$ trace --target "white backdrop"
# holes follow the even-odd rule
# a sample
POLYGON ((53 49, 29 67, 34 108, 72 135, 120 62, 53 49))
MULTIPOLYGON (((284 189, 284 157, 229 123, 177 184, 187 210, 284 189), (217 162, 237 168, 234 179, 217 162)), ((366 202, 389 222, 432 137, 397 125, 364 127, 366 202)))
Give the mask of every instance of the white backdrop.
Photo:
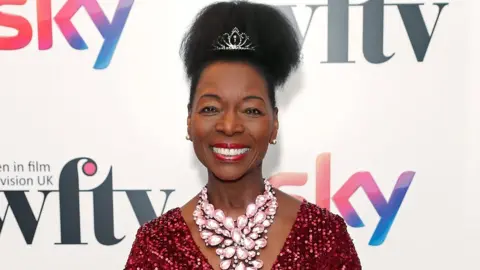
MULTIPOLYGON (((130 8, 128 0, 88 0, 71 21, 89 47, 83 50, 72 48, 58 26, 64 26, 70 39, 73 27, 65 20, 52 23, 53 38, 48 39, 48 10, 54 16, 68 2, 67 11, 83 1, 49 0, 28 1, 24 6, 2 6, 0 1, 0 269, 122 269, 128 255, 136 230, 144 220, 183 204, 198 192, 204 182, 205 172, 196 160, 189 142, 185 141, 188 89, 178 51, 182 35, 199 9, 212 1, 135 0, 130 8), (130 10, 109 65, 97 70, 93 66, 105 40, 86 11, 94 11, 97 1, 110 22, 120 1, 122 8, 117 14, 130 10), (28 44, 28 28, 23 27, 19 33, 27 38, 12 41, 4 38, 17 35, 16 26, 22 21, 6 14, 21 16, 32 26, 32 38, 28 44), (96 164, 88 163, 83 171, 84 157, 92 159, 96 164), (81 192, 75 192, 77 176, 81 192), (44 26, 38 28, 37 15, 44 26), (151 212, 148 198, 156 213, 151 212), (38 181, 50 177, 51 182, 38 181)), ((281 129, 278 144, 272 147, 267 157, 265 175, 277 175, 283 190, 303 197, 322 206, 328 205, 318 198, 329 193, 324 187, 330 185, 330 210, 350 213, 342 187, 370 184, 374 205, 361 187, 349 200, 365 226, 356 227, 351 216, 343 214, 366 270, 402 269, 474 269, 479 239, 480 215, 478 209, 480 132, 479 81, 475 76, 480 55, 478 4, 476 0, 449 0, 440 15, 434 1, 386 1, 384 8, 383 44, 371 41, 379 34, 364 24, 363 7, 381 7, 372 14, 379 15, 383 1, 351 1, 349 18, 348 63, 328 63, 328 31, 339 37, 341 28, 334 20, 328 25, 328 7, 305 6, 327 4, 324 0, 261 1, 290 7, 304 40, 302 67, 291 79, 279 95, 281 129), (423 61, 418 61, 412 48, 421 46, 418 18, 424 20, 428 34, 432 32, 437 16, 438 20, 423 61), (413 178, 394 192, 407 194, 395 198, 401 202, 398 208, 392 203, 378 211, 382 195, 388 203, 402 172, 412 172, 413 178), (393 57, 383 63, 372 63, 372 51, 393 57), (393 222, 389 231, 376 230, 378 224, 389 220, 393 222), (408 36, 405 24, 418 30, 416 36, 408 36), (369 37, 364 47, 363 32, 377 34, 369 37), (364 172, 369 172, 375 181, 370 181, 364 172), (414 4, 422 4, 416 14, 414 4), (371 189, 377 184, 381 194, 371 189), (330 163, 330 174, 323 171, 330 163), (372 236, 375 231, 385 237, 372 236)), ((118 29, 99 24, 109 43, 118 29)), ((330 49, 339 52, 342 44, 333 42, 330 49)))

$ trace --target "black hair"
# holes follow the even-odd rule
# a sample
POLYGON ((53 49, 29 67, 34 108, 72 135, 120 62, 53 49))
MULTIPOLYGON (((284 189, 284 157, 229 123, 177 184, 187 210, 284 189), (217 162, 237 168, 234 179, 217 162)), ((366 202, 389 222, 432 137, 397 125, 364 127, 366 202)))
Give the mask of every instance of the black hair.
POLYGON ((300 54, 301 48, 295 30, 285 16, 276 8, 267 4, 252 3, 245 1, 233 1, 229 2, 217 2, 206 7, 199 12, 192 25, 183 38, 180 51, 184 63, 186 74, 190 82, 189 110, 193 100, 197 84, 203 69, 211 63, 217 61, 236 61, 245 62, 256 68, 263 76, 267 82, 269 98, 272 106, 276 106, 275 92, 276 88, 284 84, 292 71, 297 68, 300 61, 300 54), (234 28, 248 35, 250 41, 254 47, 254 51, 250 50, 214 50, 214 43, 220 35, 232 32, 234 28))

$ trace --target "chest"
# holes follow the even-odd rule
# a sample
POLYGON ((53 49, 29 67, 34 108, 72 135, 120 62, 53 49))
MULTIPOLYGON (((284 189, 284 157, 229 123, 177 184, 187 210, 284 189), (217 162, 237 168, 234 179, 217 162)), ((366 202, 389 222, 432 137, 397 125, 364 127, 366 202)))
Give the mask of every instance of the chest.
MULTIPOLYGON (((309 242, 308 237, 300 235, 293 231, 284 237, 277 237, 274 230, 268 239, 268 246, 261 250, 260 256, 257 257, 265 263, 261 269, 267 270, 294 269, 317 270, 322 268, 322 260, 315 249, 317 244, 309 242)), ((220 258, 216 253, 214 248, 210 248, 205 245, 202 239, 194 234, 186 236, 183 240, 181 245, 172 248, 165 260, 169 262, 168 269, 184 269, 207 270, 220 270, 220 258)), ((237 270, 242 268, 227 268, 237 270)), ((249 270, 254 268, 244 268, 244 270, 249 270)))

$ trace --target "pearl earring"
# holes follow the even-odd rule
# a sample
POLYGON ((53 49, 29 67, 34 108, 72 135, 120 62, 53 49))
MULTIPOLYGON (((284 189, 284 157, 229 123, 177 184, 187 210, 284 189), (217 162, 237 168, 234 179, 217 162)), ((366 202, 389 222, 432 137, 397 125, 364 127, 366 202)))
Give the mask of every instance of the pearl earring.
POLYGON ((271 141, 271 144, 275 145, 276 143, 277 145, 277 140, 275 139, 271 141))
POLYGON ((190 135, 186 135, 185 139, 186 137, 186 140, 190 140, 189 141, 191 140, 189 136, 190 135))

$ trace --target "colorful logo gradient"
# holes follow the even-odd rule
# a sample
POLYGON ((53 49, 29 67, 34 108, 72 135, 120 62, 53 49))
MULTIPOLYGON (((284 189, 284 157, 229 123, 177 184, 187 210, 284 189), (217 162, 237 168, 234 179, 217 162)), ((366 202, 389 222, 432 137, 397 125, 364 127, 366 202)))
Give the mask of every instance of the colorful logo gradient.
MULTIPOLYGON (((53 42, 52 26, 54 21, 63 35, 66 39, 71 47, 77 50, 87 50, 88 46, 86 42, 82 37, 71 20, 82 7, 86 12, 104 39, 103 43, 94 65, 93 69, 106 69, 110 64, 132 7, 134 0, 119 0, 119 1, 111 23, 100 6, 97 0, 68 0, 54 17, 52 14, 52 0, 36 0, 38 45, 38 50, 48 50, 52 48, 53 42)), ((3 12, 0 11, 0 26, 15 29, 18 33, 12 36, 0 36, 0 50, 18 50, 23 48, 30 44, 33 36, 33 30, 32 25, 28 19, 24 17, 3 12)), ((0 0, 0 10, 3 6, 10 5, 25 5, 28 0, 0 0)))
MULTIPOLYGON (((404 171, 398 178, 390 198, 388 202, 370 172, 363 171, 354 173, 342 186, 335 194, 331 195, 331 165, 331 153, 322 153, 317 157, 316 164, 316 205, 330 210, 330 202, 333 201, 341 215, 349 226, 354 227, 362 227, 366 226, 349 200, 358 189, 362 188, 378 214, 380 219, 370 240, 368 245, 377 246, 383 244, 394 222, 396 216, 415 175, 414 171, 404 171)), ((306 184, 308 179, 307 173, 280 173, 270 178, 272 185, 278 188, 282 186, 301 186, 306 184)), ((301 196, 293 195, 299 198, 303 198, 301 196)))

